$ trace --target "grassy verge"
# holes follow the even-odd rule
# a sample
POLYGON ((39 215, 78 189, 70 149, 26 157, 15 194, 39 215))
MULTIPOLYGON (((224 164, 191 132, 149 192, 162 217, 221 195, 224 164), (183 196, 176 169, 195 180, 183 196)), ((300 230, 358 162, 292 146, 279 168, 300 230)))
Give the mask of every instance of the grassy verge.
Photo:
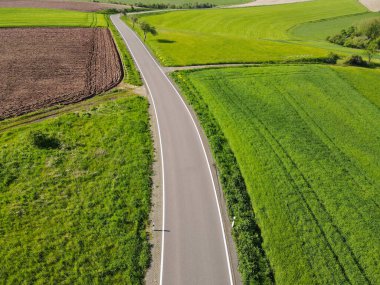
POLYGON ((46 108, 41 109, 34 112, 29 113, 19 116, 0 121, 0 133, 12 128, 20 126, 29 124, 33 122, 40 121, 51 117, 55 117, 64 113, 77 111, 90 109, 92 107, 116 99, 120 96, 126 95, 131 93, 121 89, 114 88, 104 93, 74 104, 65 105, 59 104, 46 108))
POLYGON ((74 11, 54 9, 32 8, 0 8, 0 27, 37 27, 35 26, 44 27, 107 27, 107 23, 104 15, 95 13, 74 11))
POLYGON ((260 230, 255 220, 254 212, 247 192, 245 183, 234 155, 220 127, 195 87, 187 80, 182 76, 188 72, 176 72, 171 75, 181 89, 187 100, 193 107, 210 143, 213 155, 216 162, 222 187, 227 204, 229 216, 236 218, 234 227, 232 233, 237 249, 239 260, 239 270, 241 273, 244 284, 273 284, 273 273, 262 246, 262 240, 260 230))
POLYGON ((128 50, 124 41, 115 27, 107 14, 106 18, 108 23, 108 26, 112 34, 118 49, 120 55, 122 60, 124 71, 124 77, 123 82, 133 85, 138 86, 142 86, 143 84, 142 79, 141 81, 141 76, 135 65, 134 61, 128 50))
POLYGON ((142 97, 120 94, 114 99, 103 97, 103 103, 93 105, 81 111, 62 114, 42 121, 10 129, 0 134, 0 251, 1 266, 0 275, 3 282, 12 284, 23 283, 32 283, 43 284, 49 283, 118 284, 142 284, 150 259, 150 248, 146 230, 150 206, 151 182, 153 150, 149 126, 148 101, 142 97))
MULTIPOLYGON (((257 247, 244 248, 236 235, 246 237, 245 230, 256 236, 258 232, 251 219, 255 221, 260 228, 263 241, 262 246, 269 261, 277 284, 376 284, 380 279, 380 272, 377 265, 380 261, 380 249, 379 245, 380 227, 372 221, 380 219, 378 210, 380 202, 376 189, 380 188, 379 139, 375 134, 380 127, 380 115, 378 101, 374 95, 379 87, 379 70, 364 70, 360 68, 300 65, 214 69, 176 72, 174 76, 183 88, 184 93, 196 110, 208 137, 221 173, 229 208, 239 204, 239 196, 246 186, 255 215, 247 216, 247 223, 234 229, 243 233, 233 233, 238 247, 240 263, 245 263, 245 258, 252 252, 260 252, 259 242, 252 243, 257 247), (233 183, 226 182, 238 173, 230 170, 223 179, 226 167, 223 162, 233 168, 239 166, 243 179, 238 179, 233 183), (226 152, 224 139, 217 136, 221 129, 232 151, 226 152), (232 195, 228 195, 229 187, 240 189, 232 195)), ((247 277, 250 271, 257 272, 254 264, 246 263, 241 269, 245 280, 253 281, 247 277)), ((233 208, 228 210, 237 216, 237 223, 240 218, 233 208)))

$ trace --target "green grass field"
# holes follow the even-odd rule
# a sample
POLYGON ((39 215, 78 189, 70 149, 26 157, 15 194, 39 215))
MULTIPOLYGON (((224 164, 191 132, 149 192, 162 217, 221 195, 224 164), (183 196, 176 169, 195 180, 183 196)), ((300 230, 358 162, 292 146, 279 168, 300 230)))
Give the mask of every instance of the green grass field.
MULTIPOLYGON (((150 206, 150 202, 153 149, 149 127, 148 103, 146 99, 136 96, 119 94, 96 97, 78 105, 89 106, 92 100, 97 103, 80 111, 64 113, 52 118, 0 132, 0 259, 2 263, 0 270, 1 281, 5 284, 73 284, 142 284, 150 259, 150 249, 146 230, 150 206), (37 143, 32 138, 42 132, 48 144, 37 143), (99 102, 100 97, 105 102, 99 102)), ((1 125, 8 123, 4 120, 1 125)))
MULTIPOLYGON (((322 44, 294 35, 291 29, 304 23, 366 12, 367 10, 355 0, 317 0, 315 1, 284 5, 235 9, 220 9, 189 11, 178 11, 154 15, 148 15, 141 17, 141 21, 145 21, 156 27, 159 33, 156 37, 148 36, 147 43, 164 65, 185 65, 219 63, 261 62, 276 61, 291 61, 312 58, 324 57, 332 50, 342 53, 363 52, 344 48, 330 44, 322 44)), ((321 25, 317 27, 318 34, 324 33, 318 29, 325 29, 325 26, 321 25)), ((349 23, 350 18, 344 23, 349 23)), ((333 27, 336 22, 332 22, 333 27)))
POLYGON ((34 26, 53 27, 107 27, 107 22, 102 14, 73 11, 53 9, 18 8, 0 8, 0 27, 36 27, 34 26))
MULTIPOLYGON (((246 185, 263 239, 263 247, 270 262, 277 284, 378 284, 380 280, 380 228, 378 222, 380 218, 378 189, 380 189, 380 108, 379 94, 380 84, 380 70, 313 65, 273 66, 216 69, 176 72, 174 76, 200 117, 204 117, 204 109, 210 114, 201 122, 207 134, 215 133, 215 129, 210 128, 211 116, 217 122, 235 155, 246 185), (200 102, 207 105, 200 114, 199 108, 200 102)), ((214 153, 219 151, 214 147, 219 145, 218 140, 210 139, 214 153)), ((247 250, 239 252, 239 258, 246 257, 247 250)), ((218 167, 220 163, 224 159, 217 159, 218 167)))

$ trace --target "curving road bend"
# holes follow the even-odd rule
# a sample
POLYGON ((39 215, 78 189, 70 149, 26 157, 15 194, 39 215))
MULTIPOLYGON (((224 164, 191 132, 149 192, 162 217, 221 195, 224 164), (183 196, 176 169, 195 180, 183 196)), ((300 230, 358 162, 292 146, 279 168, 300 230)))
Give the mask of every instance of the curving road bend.
POLYGON ((212 284, 221 285, 234 283, 229 259, 229 255, 215 183, 208 158, 199 131, 189 110, 176 89, 141 41, 131 29, 120 19, 120 15, 112 15, 110 18, 124 39, 142 75, 149 93, 151 102, 154 108, 157 121, 161 155, 161 169, 162 173, 161 184, 163 195, 163 209, 161 257, 160 284, 176 285, 197 284, 212 284))

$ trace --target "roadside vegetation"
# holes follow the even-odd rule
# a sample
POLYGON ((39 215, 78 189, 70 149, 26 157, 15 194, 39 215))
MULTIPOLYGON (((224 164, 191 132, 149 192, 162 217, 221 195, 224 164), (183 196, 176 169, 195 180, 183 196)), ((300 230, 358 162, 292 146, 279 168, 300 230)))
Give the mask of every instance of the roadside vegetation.
MULTIPOLYGON (((84 107, 79 111, 60 114, 53 118, 8 129, 0 133, 0 251, 1 266, 0 275, 3 282, 11 284, 24 283, 35 283, 39 284, 54 283, 111 284, 119 283, 128 284, 142 284, 150 259, 150 248, 146 231, 150 209, 151 177, 152 171, 153 149, 149 127, 148 101, 142 97, 120 93, 95 97, 82 103, 84 107)), ((6 126, 8 121, 2 121, 1 126, 6 126)))
POLYGON ((132 57, 129 52, 123 39, 118 31, 113 24, 108 15, 107 14, 107 18, 108 26, 111 32, 117 47, 122 60, 124 71, 124 75, 123 82, 133 85, 138 86, 142 86, 143 84, 140 73, 137 68, 132 57))
POLYGON ((87 12, 74 11, 54 9, 34 8, 0 8, 0 27, 36 27, 34 26, 46 27, 107 27, 107 23, 104 15, 95 13, 87 12))
MULTIPOLYGON (((353 53, 352 49, 340 47, 329 43, 324 39, 325 43, 321 45, 317 42, 303 40, 291 33, 291 29, 306 22, 315 21, 355 14, 364 13, 368 11, 355 0, 320 0, 286 5, 280 5, 235 9, 215 9, 183 11, 176 11, 151 15, 141 15, 140 20, 155 26, 160 36, 148 38, 147 43, 164 66, 174 66, 219 63, 246 63, 304 61, 316 60, 326 57, 331 51, 349 54, 353 53)), ((138 33, 142 36, 141 32, 136 29, 138 33)))
MULTIPOLYGON (((269 261, 277 284, 377 284, 380 279, 378 264, 380 260, 379 247, 380 226, 373 222, 380 219, 378 208, 380 203, 377 191, 380 186, 380 168, 378 163, 380 156, 379 138, 375 135, 380 127, 380 107, 376 90, 380 89, 379 70, 373 70, 349 67, 334 67, 315 65, 299 65, 291 66, 272 66, 216 69, 176 72, 174 76, 197 113, 211 144, 221 176, 230 214, 235 216, 236 206, 241 203, 239 194, 228 195, 230 189, 235 187, 244 193, 244 182, 251 200, 256 222, 261 230, 262 246, 269 261), (228 179, 235 179, 224 174, 225 162, 232 167, 239 165, 244 180, 230 185, 228 179), (227 141, 236 158, 236 162, 225 146, 227 141), (219 126, 226 140, 215 135, 220 131, 213 126, 219 126)), ((258 236, 257 227, 250 228, 237 213, 236 226, 233 232, 237 245, 242 275, 247 283, 252 281, 248 268, 244 268, 250 254, 259 252, 259 243, 253 243, 257 247, 244 248, 243 245, 252 244, 245 241, 241 245, 238 237, 248 230, 258 236), (239 218, 244 226, 239 228, 239 218)), ((251 271, 257 269, 252 262, 251 271)))

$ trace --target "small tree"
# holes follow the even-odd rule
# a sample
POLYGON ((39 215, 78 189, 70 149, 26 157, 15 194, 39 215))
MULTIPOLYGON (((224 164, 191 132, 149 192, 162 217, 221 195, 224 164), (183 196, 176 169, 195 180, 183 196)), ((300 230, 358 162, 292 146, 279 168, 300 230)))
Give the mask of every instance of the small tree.
POLYGON ((376 18, 374 19, 372 19, 364 21, 359 25, 359 31, 362 35, 366 36, 369 40, 373 40, 380 36, 380 19, 376 18))
POLYGON ((140 27, 141 29, 144 33, 144 42, 146 39, 146 37, 148 33, 152 34, 153 36, 157 35, 157 31, 156 31, 155 27, 152 26, 145 22, 141 22, 143 23, 140 23, 140 27))
POLYGON ((123 9, 122 13, 125 17, 127 15, 128 11, 128 9, 123 9))
POLYGON ((138 23, 138 17, 134 15, 132 15, 131 17, 130 15, 131 22, 132 20, 133 28, 134 28, 136 23, 138 23))

